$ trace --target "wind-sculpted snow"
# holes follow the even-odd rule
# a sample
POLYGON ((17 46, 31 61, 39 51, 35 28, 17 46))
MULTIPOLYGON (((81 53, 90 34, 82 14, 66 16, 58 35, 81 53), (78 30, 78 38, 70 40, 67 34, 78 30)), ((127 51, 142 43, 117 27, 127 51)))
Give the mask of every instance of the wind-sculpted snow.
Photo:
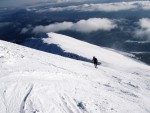
POLYGON ((52 42, 56 44, 62 49, 66 51, 81 55, 89 59, 94 55, 103 63, 96 69, 91 63, 71 59, 48 53, 32 49, 7 42, 3 41, 0 41, 0 99, 0 113, 128 113, 150 113, 150 67, 146 65, 124 56, 116 52, 111 51, 104 48, 99 47, 83 42, 76 40, 60 35, 51 33, 49 36, 50 38, 45 39, 44 42, 52 42), (124 64, 124 66, 120 66, 124 64))
POLYGON ((39 38, 36 39, 27 39, 23 45, 31 48, 37 49, 42 51, 51 53, 59 55, 70 58, 83 61, 90 62, 91 62, 91 60, 84 57, 85 56, 78 55, 74 53, 70 52, 67 52, 60 47, 58 47, 60 46, 54 43, 48 44, 46 41, 44 44, 43 39, 39 38))
MULTIPOLYGON (((69 57, 75 59, 84 61, 91 62, 92 57, 95 56, 98 58, 99 62, 101 62, 103 66, 104 65, 108 65, 113 67, 111 68, 115 68, 116 67, 118 69, 118 67, 123 67, 119 69, 126 69, 127 67, 131 67, 136 65, 138 67, 142 65, 145 67, 145 65, 139 62, 136 62, 132 60, 134 59, 130 59, 119 53, 121 53, 120 51, 112 50, 111 51, 107 48, 104 48, 87 43, 73 38, 68 36, 63 35, 54 33, 50 32, 52 33, 48 33, 46 37, 45 35, 41 36, 44 38, 35 39, 37 38, 29 39, 22 45, 36 49, 55 54, 60 55, 65 57, 69 57), (125 61, 128 60, 128 62, 125 61)), ((125 54, 124 52, 123 54, 125 54)), ((129 69, 128 71, 130 71, 129 69)))

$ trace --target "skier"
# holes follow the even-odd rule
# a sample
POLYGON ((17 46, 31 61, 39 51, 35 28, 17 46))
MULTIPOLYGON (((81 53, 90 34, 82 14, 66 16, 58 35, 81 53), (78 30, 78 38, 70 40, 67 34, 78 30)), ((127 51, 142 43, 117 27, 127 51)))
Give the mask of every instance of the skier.
POLYGON ((95 68, 97 68, 98 62, 97 58, 94 56, 92 61, 93 61, 95 68))

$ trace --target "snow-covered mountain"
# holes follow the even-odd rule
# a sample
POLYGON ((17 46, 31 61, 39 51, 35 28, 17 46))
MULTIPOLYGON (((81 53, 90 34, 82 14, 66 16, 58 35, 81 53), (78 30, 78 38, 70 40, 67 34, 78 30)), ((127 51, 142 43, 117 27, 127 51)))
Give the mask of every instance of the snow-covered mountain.
POLYGON ((49 33, 47 38, 40 39, 47 45, 52 44, 54 48, 59 48, 62 52, 71 53, 76 56, 80 58, 85 58, 85 61, 71 59, 57 55, 36 50, 4 41, 0 41, 0 100, 0 113, 117 113, 150 113, 150 67, 142 63, 121 54, 119 52, 100 47, 84 42, 62 35, 53 33, 49 33), (89 60, 95 55, 102 64, 98 66, 98 69, 94 68, 93 64, 89 62, 84 62, 89 60))
POLYGON ((116 67, 118 70, 118 67, 129 67, 141 64, 140 62, 135 64, 135 60, 134 62, 133 59, 130 59, 130 61, 131 62, 126 62, 126 58, 127 59, 129 60, 129 58, 123 56, 125 55, 128 56, 129 56, 133 57, 131 56, 133 55, 129 54, 114 50, 109 51, 111 50, 108 48, 104 48, 87 43, 73 38, 71 37, 60 34, 52 33, 52 32, 45 35, 39 36, 43 38, 31 38, 26 40, 23 44, 25 46, 43 51, 51 53, 56 54, 67 57, 71 58, 88 62, 91 62, 92 57, 95 56, 97 57, 102 64, 103 65, 112 65, 112 68, 116 67), (121 54, 125 54, 123 55, 121 54))

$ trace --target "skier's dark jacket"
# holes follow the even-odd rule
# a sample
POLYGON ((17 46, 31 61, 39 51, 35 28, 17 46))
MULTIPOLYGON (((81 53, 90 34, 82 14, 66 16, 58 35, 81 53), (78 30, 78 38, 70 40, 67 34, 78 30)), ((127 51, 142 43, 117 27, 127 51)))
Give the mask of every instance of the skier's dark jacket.
POLYGON ((97 66, 98 62, 98 61, 96 57, 93 57, 93 61, 95 65, 96 64, 97 66))

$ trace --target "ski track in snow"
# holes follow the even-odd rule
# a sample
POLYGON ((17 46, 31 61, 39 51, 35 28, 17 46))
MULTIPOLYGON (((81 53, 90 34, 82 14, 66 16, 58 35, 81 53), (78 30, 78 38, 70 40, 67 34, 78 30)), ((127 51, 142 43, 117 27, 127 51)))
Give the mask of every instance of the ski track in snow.
POLYGON ((29 91, 28 89, 27 93, 24 98, 22 102, 21 103, 20 109, 20 113, 25 113, 25 108, 24 110, 26 102, 26 101, 32 90, 33 86, 32 84, 29 88, 29 91))
MULTIPOLYGON (((148 66, 127 58, 127 57, 123 58, 128 66, 120 67, 119 63, 107 62, 107 57, 106 59, 102 58, 102 63, 96 70, 93 65, 93 64, 81 61, 74 60, 66 58, 51 54, 46 53, 3 41, 0 41, 0 72, 0 113, 128 113, 150 113, 150 67, 148 66), (133 63, 130 68, 130 63, 133 63)), ((119 62, 120 63, 122 56, 117 58, 111 59, 119 62)), ((89 47, 94 49, 98 47, 89 45, 89 47)), ((107 50, 106 50, 106 54, 113 54, 107 50)), ((114 51, 113 55, 116 56, 117 56, 114 51)), ((88 47, 86 43, 86 48, 88 47)), ((105 55, 105 49, 104 52, 105 55)))

